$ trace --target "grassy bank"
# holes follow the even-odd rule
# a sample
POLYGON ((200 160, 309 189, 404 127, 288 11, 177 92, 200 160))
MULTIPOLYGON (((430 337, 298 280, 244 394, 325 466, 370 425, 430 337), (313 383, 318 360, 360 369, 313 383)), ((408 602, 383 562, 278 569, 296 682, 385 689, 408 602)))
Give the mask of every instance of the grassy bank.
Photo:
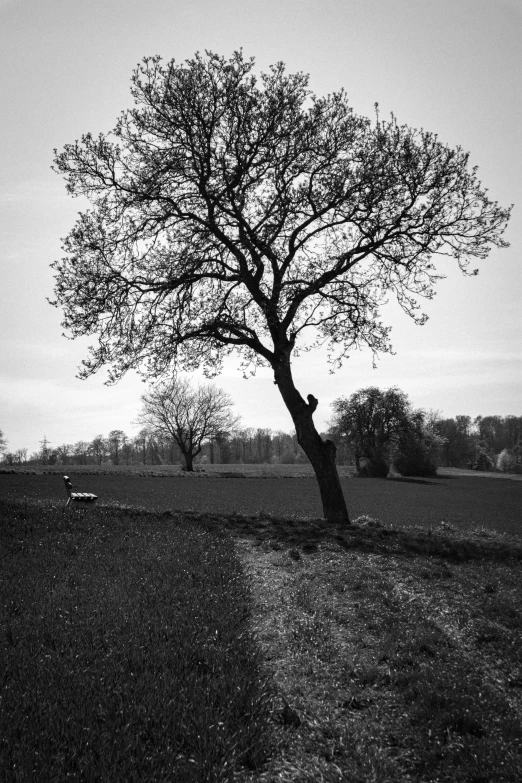
POLYGON ((225 537, 168 516, 105 510, 66 513, 49 505, 0 502, 1 562, 0 678, 0 775, 4 781, 56 781, 69 780, 140 781, 144 780, 225 781, 240 767, 256 768, 265 759, 270 708, 269 690, 259 671, 259 654, 249 631, 250 597, 239 563, 225 537))

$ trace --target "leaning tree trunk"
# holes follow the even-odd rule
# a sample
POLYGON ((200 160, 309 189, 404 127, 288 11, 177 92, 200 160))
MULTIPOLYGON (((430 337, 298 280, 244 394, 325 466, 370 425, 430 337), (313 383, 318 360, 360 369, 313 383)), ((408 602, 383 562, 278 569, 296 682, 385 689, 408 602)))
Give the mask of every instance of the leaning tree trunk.
POLYGON ((289 355, 274 364, 274 378, 295 425, 297 439, 311 463, 317 479, 321 496, 325 521, 349 526, 350 522, 335 460, 336 446, 332 441, 322 439, 316 429, 313 420, 313 414, 318 404, 318 400, 309 393, 307 404, 294 385, 291 371, 289 355))

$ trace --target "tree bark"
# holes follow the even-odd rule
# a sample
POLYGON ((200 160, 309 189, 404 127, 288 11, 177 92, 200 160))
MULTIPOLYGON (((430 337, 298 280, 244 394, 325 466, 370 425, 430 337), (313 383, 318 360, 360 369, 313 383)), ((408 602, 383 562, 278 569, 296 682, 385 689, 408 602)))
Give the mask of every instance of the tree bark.
POLYGON ((194 472, 193 461, 193 454, 188 451, 182 451, 182 455, 184 463, 185 463, 182 469, 188 472, 194 472))
POLYGON ((302 447, 314 470, 319 487, 325 520, 339 525, 349 525, 350 521, 335 461, 336 447, 332 441, 322 439, 316 429, 313 420, 313 415, 319 401, 309 393, 306 403, 296 388, 293 381, 290 363, 290 351, 286 350, 283 356, 273 363, 275 382, 292 417, 295 426, 298 443, 302 447))

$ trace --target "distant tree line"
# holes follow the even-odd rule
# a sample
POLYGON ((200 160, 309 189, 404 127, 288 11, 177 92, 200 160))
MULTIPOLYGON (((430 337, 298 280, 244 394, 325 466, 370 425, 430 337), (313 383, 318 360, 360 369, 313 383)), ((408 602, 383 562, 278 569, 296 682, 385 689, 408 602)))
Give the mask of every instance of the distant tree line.
POLYGON ((463 467, 480 470, 488 470, 494 468, 505 471, 522 472, 522 416, 479 416, 473 419, 469 416, 461 415, 454 418, 442 418, 439 414, 434 414, 434 430, 444 438, 441 464, 446 466, 463 467))
MULTIPOLYGON (((3 463, 9 465, 33 464, 46 465, 137 465, 183 464, 184 460, 179 447, 172 437, 164 436, 143 427, 136 435, 129 436, 120 430, 113 430, 107 436, 98 435, 91 441, 80 441, 46 449, 27 456, 27 449, 12 453, 3 453, 3 463)), ((289 434, 281 431, 273 432, 269 429, 239 428, 227 436, 216 436, 203 443, 201 452, 193 461, 198 464, 284 463, 288 464, 308 462, 294 434, 289 434)))
MULTIPOLYGON (((522 416, 479 416, 473 419, 465 414, 446 419, 437 412, 414 409, 405 394, 396 388, 386 390, 371 387, 357 391, 349 398, 340 397, 332 405, 334 414, 323 437, 331 439, 337 445, 337 463, 344 465, 355 465, 362 475, 386 475, 391 467, 404 475, 431 475, 439 465, 480 470, 500 470, 506 472, 522 472, 522 416)), ((159 392, 167 395, 167 402, 180 401, 173 395, 172 386, 158 387, 142 397, 143 408, 137 420, 145 425, 134 436, 117 429, 97 436, 92 440, 52 447, 44 437, 41 450, 29 455, 26 448, 8 451, 6 438, 0 429, 0 458, 5 465, 37 464, 44 465, 147 465, 180 464, 188 470, 192 464, 289 464, 309 463, 294 434, 262 428, 242 427, 231 411, 233 401, 220 390, 210 384, 194 390, 187 384, 182 417, 180 405, 161 409, 173 418, 169 426, 153 415, 157 410, 159 392), (195 408, 190 419, 186 402, 194 400, 205 405, 195 408), (201 428, 202 411, 208 417, 208 426, 201 428)))
POLYGON ((338 461, 343 464, 355 464, 362 474, 385 475, 391 466, 404 475, 427 475, 434 473, 437 466, 458 467, 482 471, 495 470, 522 473, 522 416, 479 416, 473 419, 469 416, 459 415, 453 418, 445 418, 437 411, 414 410, 404 394, 395 388, 384 392, 371 387, 357 391, 349 400, 341 397, 333 403, 334 416, 330 424, 330 435, 338 447, 338 461))

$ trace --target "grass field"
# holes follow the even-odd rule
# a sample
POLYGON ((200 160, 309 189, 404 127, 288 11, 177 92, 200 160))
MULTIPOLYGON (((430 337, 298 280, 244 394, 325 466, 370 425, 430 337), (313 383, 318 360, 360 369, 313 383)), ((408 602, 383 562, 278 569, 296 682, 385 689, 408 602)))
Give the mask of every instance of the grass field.
POLYGON ((172 781, 195 782, 228 780, 231 768, 256 767, 267 758, 270 709, 269 686, 261 674, 260 655, 249 628, 251 598, 238 560, 224 535, 178 519, 108 511, 62 513, 49 505, 12 504, 0 500, 2 576, 0 587, 0 779, 4 781, 172 781))
POLYGON ((342 479, 355 525, 343 531, 322 523, 314 481, 307 478, 188 478, 105 475, 77 477, 82 489, 96 492, 106 507, 64 512, 65 491, 59 475, 0 474, 1 615, 0 620, 0 770, 1 780, 214 781, 395 783, 419 782, 512 783, 522 780, 522 559, 521 482, 445 476, 430 482, 342 479))

